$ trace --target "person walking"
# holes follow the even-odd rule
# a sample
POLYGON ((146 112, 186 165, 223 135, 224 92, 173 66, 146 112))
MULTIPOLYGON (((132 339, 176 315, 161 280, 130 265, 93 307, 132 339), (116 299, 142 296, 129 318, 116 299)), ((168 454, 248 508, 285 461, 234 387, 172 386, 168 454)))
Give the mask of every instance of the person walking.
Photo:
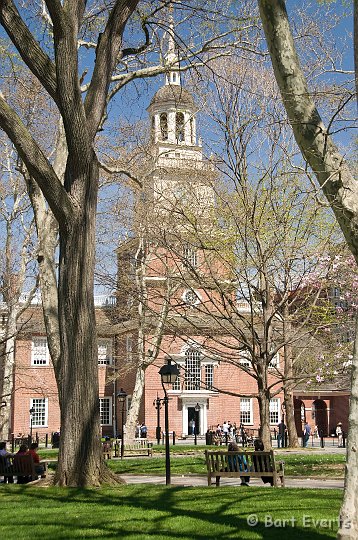
POLYGON ((341 448, 343 447, 343 435, 342 424, 340 421, 337 425, 336 430, 336 434, 338 438, 338 447, 341 448))
POLYGON ((278 428, 277 441, 277 446, 278 448, 283 447, 281 448, 285 447, 285 442, 286 426, 282 418, 281 421, 278 425, 277 428, 278 428))
POLYGON ((141 438, 147 438, 147 427, 144 422, 143 424, 142 422, 140 430, 140 434, 141 438))
POLYGON ((194 419, 191 419, 189 422, 189 433, 190 435, 194 435, 195 433, 195 423, 194 419))
POLYGON ((307 447, 307 446, 309 439, 311 431, 311 428, 307 422, 306 420, 304 427, 303 434, 303 447, 307 447))

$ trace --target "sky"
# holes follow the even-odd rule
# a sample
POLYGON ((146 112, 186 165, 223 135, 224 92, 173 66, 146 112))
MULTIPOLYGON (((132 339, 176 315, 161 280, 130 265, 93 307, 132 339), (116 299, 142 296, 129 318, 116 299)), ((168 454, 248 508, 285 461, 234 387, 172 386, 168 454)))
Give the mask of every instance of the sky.
MULTIPOLYGON (((116 126, 148 119, 146 110, 151 98, 157 89, 164 84, 164 75, 146 80, 140 80, 130 84, 116 96, 109 108, 108 130, 113 130, 116 126)), ((343 45, 338 46, 338 53, 342 54, 341 63, 338 67, 343 70, 353 70, 352 33, 352 15, 332 27, 332 36, 343 40, 347 49, 343 52, 343 45)), ((292 1, 288 0, 286 4, 290 17, 296 8, 303 9, 303 16, 307 16, 307 35, 299 35, 298 46, 309 33, 310 29, 314 31, 323 23, 319 20, 310 21, 310 12, 315 10, 318 5, 316 1, 310 2, 308 9, 306 2, 292 1), (309 28, 309 21, 313 26, 309 28)), ((207 152, 221 145, 211 123, 205 115, 205 110, 200 110, 199 115, 199 127, 207 152)), ((356 119, 347 115, 343 130, 335 135, 337 142, 346 145, 351 138, 353 131, 353 123, 356 119)), ((336 84, 340 84, 344 78, 351 78, 345 73, 337 74, 327 73, 323 75, 315 75, 312 79, 313 83, 319 84, 324 83, 325 78, 334 77, 336 84)), ((352 11, 352 3, 348 2, 348 8, 344 7, 342 0, 331 3, 330 8, 335 15, 341 15, 346 9, 352 11)), ((314 62, 315 47, 320 51, 320 45, 317 40, 312 39, 312 53, 310 60, 314 62)), ((190 84, 190 74, 186 73, 183 78, 186 85, 190 84)), ((292 18, 293 27, 298 29, 298 21, 292 18)), ((325 24, 331 23, 330 19, 321 17, 325 24)), ((190 46, 189 35, 184 32, 183 41, 187 38, 190 46)), ((4 38, 4 32, 0 28, 0 38, 4 38)), ((82 71, 85 67, 85 59, 80 67, 82 71)), ((88 54, 93 61, 93 53, 88 54)), ((321 7, 322 14, 326 8, 321 7)), ((333 39, 329 44, 333 47, 333 39)), ((130 35, 127 40, 130 41, 130 35)))

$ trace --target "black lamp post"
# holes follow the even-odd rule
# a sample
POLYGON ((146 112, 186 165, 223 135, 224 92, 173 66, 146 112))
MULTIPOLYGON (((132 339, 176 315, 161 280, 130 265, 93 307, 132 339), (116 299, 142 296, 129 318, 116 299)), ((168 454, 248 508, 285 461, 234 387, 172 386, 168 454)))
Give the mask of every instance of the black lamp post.
POLYGON ((154 401, 153 404, 155 407, 157 411, 157 420, 156 435, 157 443, 159 446, 161 437, 160 416, 161 402, 163 401, 162 399, 158 397, 158 394, 157 397, 154 401))
POLYGON ((125 407, 126 403, 127 393, 121 388, 117 395, 118 402, 122 404, 122 415, 121 436, 121 448, 120 455, 121 459, 123 459, 124 453, 124 427, 125 407))
POLYGON ((31 443, 32 441, 33 424, 33 416, 35 412, 35 408, 33 407, 31 407, 29 411, 30 415, 30 433, 31 443))
POLYGON ((195 412, 195 417, 194 436, 194 444, 197 445, 197 437, 198 431, 199 417, 200 405, 197 403, 194 408, 195 412))
POLYGON ((168 398, 165 386, 165 384, 174 384, 179 376, 179 370, 176 364, 171 364, 171 357, 164 357, 167 363, 160 368, 159 373, 161 376, 161 381, 165 396, 163 400, 164 404, 165 412, 165 446, 166 468, 166 485, 170 485, 171 481, 170 470, 170 462, 169 439, 169 427, 168 404, 168 398))

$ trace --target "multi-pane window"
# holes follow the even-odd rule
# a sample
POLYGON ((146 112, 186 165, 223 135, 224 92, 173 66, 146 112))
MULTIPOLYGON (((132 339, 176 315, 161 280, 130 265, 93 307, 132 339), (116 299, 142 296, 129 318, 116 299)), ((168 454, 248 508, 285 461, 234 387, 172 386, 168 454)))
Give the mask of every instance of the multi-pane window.
POLYGON ((99 338, 98 341, 98 364, 103 365, 108 365, 112 363, 112 340, 110 339, 99 338))
POLYGON ((185 354, 186 358, 185 363, 185 386, 186 390, 200 390, 201 373, 200 362, 200 352, 194 349, 188 349, 185 354))
POLYGON ((240 423, 245 424, 251 424, 253 423, 252 412, 252 402, 251 398, 240 398, 240 423))
POLYGON ((271 368, 278 368, 279 366, 279 353, 277 352, 272 358, 270 362, 268 367, 271 368))
POLYGON ((100 406, 100 417, 101 425, 111 425, 112 423, 112 401, 111 397, 102 397, 104 398, 99 398, 100 406))
POLYGON ((133 336, 131 335, 127 335, 126 338, 126 345, 127 361, 131 361, 132 360, 133 346, 133 336))
POLYGON ((214 371, 213 366, 212 364, 209 364, 205 365, 205 387, 208 389, 212 389, 213 387, 213 375, 214 371))
POLYGON ((31 364, 36 366, 43 365, 49 365, 49 352, 47 344, 47 337, 36 337, 38 336, 32 338, 32 347, 31 364))
POLYGON ((198 263, 197 250, 191 246, 190 245, 186 245, 185 247, 184 245, 183 251, 184 265, 189 268, 196 268, 198 263))
POLYGON ((252 359, 250 351, 247 349, 240 351, 239 356, 240 360, 240 364, 245 367, 250 368, 252 367, 252 359))
POLYGON ((269 408, 270 412, 270 424, 279 424, 280 401, 278 398, 274 398, 270 400, 269 408))
POLYGON ((30 401, 30 409, 32 410, 32 414, 30 413, 32 417, 31 423, 32 427, 42 427, 47 426, 48 420, 48 402, 47 398, 32 398, 30 401))
POLYGON ((177 378, 175 383, 172 386, 172 390, 180 390, 180 369, 181 369, 179 365, 177 365, 177 366, 179 370, 179 374, 177 378))

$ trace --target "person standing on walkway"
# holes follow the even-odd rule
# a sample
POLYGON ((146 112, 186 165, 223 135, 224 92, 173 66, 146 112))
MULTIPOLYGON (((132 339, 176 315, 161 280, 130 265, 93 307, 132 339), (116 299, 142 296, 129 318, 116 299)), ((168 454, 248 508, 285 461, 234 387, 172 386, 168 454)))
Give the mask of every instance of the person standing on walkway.
POLYGON ((343 435, 342 424, 340 421, 337 425, 336 430, 336 434, 338 438, 338 447, 342 448, 343 446, 343 435))
POLYGON ((311 431, 311 428, 307 422, 306 420, 304 427, 303 434, 303 447, 307 447, 307 446, 309 439, 311 431))
POLYGON ((286 426, 282 418, 281 421, 278 425, 277 427, 278 429, 277 442, 277 446, 278 448, 283 447, 285 447, 285 442, 286 426))

